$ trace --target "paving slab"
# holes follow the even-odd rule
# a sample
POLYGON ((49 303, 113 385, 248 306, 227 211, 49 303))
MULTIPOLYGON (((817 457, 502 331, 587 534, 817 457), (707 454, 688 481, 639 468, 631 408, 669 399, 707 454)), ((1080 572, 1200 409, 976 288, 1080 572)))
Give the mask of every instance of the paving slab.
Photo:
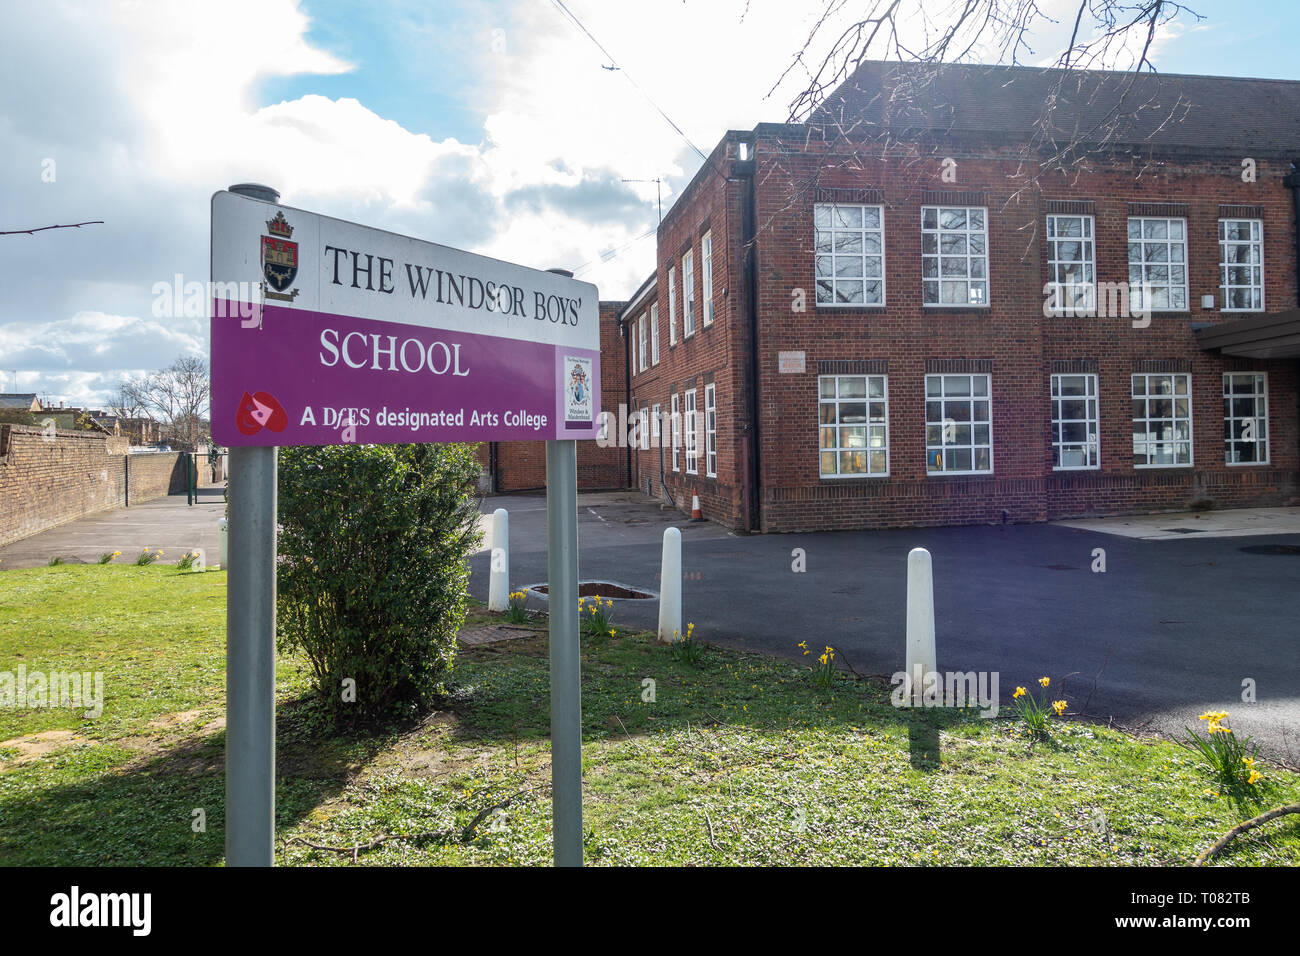
POLYGON ((1053 522, 1059 526, 1147 540, 1167 540, 1193 535, 1204 537, 1236 537, 1285 534, 1300 534, 1300 507, 1235 509, 1209 512, 1187 512, 1147 515, 1066 520, 1053 522))
POLYGON ((203 548, 208 566, 219 564, 219 520, 226 512, 221 488, 199 489, 196 505, 189 506, 185 495, 173 495, 126 507, 99 512, 47 530, 0 548, 0 569, 46 566, 56 556, 69 563, 94 563, 105 553, 117 550, 123 552, 116 562, 131 562, 145 548, 165 551, 160 563, 175 563, 187 551, 203 548))

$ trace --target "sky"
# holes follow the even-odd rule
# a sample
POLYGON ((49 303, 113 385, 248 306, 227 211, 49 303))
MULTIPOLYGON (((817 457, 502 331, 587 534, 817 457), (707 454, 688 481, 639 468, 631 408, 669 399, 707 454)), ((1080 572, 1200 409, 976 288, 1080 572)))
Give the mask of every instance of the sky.
MULTIPOLYGON (((207 356, 207 317, 197 309, 176 309, 171 287, 207 281, 210 194, 235 182, 273 184, 289 205, 540 268, 565 267, 598 286, 603 299, 626 299, 654 267, 655 183, 624 181, 662 179, 665 210, 701 163, 726 130, 786 119, 800 76, 772 89, 825 5, 816 0, 562 0, 608 55, 550 0, 6 0, 0 8, 0 231, 93 220, 104 224, 0 238, 0 391, 35 391, 55 403, 107 405, 122 378, 165 366, 181 354, 207 356)), ((1153 58, 1159 71, 1300 79, 1289 39, 1296 9, 1285 0, 1188 2, 1204 19, 1184 18, 1158 35, 1153 58)), ((1053 59, 1064 28, 1043 24, 1032 55, 1053 59)), ((923 1, 927 19, 942 22, 950 0, 923 1)), ((1069 0, 1042 0, 1045 10, 1065 11, 1069 0)), ((925 18, 914 18, 907 27, 921 36, 925 18)))

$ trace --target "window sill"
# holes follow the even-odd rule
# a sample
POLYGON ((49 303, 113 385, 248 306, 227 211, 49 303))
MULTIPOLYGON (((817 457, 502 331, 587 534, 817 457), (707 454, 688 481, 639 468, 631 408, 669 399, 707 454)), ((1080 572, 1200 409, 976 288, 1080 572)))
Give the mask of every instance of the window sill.
POLYGON ((994 477, 995 473, 991 470, 981 471, 949 471, 937 472, 927 470, 926 478, 965 477, 994 477))
POLYGON ((1184 464, 1177 464, 1133 465, 1134 470, 1143 470, 1147 471, 1154 470, 1179 470, 1192 469, 1195 467, 1194 463, 1186 463, 1184 464))
POLYGON ((1101 471, 1101 465, 1095 466, 1059 467, 1053 465, 1052 472, 1055 473, 1090 472, 1101 471))
POLYGON ((839 483, 849 481, 858 481, 867 482, 887 479, 891 476, 887 473, 871 474, 831 475, 823 474, 819 476, 820 480, 826 482, 839 483))
POLYGON ((1225 462, 1225 467, 1235 468, 1265 467, 1271 465, 1271 461, 1260 461, 1258 462, 1225 462))
POLYGON ((851 304, 837 305, 822 303, 816 303, 815 312, 830 315, 842 315, 849 316, 869 314, 883 314, 888 311, 885 305, 867 305, 851 304))
POLYGON ((991 306, 964 306, 940 304, 922 304, 923 311, 933 314, 991 314, 991 306))

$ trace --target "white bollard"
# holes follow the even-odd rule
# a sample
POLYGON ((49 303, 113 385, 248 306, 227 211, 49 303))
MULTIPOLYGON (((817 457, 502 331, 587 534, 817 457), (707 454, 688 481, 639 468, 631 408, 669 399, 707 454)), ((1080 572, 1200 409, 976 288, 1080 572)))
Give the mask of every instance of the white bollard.
POLYGON ((916 704, 921 704, 926 675, 937 672, 932 565, 930 553, 921 547, 909 551, 907 571, 906 648, 906 697, 916 704))
POLYGON ((508 511, 502 507, 494 511, 492 531, 491 565, 488 610, 500 612, 507 610, 509 603, 509 548, 508 511))
POLYGON ((228 561, 228 520, 223 516, 219 521, 219 560, 221 569, 226 569, 228 561))
POLYGON ((664 531, 660 578, 660 601, 658 627, 658 639, 663 642, 672 642, 682 632, 682 600, 681 585, 682 558, 680 529, 670 526, 664 531))

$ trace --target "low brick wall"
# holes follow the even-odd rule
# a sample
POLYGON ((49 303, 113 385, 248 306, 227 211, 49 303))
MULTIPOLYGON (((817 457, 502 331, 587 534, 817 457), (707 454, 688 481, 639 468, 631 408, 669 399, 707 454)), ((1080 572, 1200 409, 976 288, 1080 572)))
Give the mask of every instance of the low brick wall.
MULTIPOLYGON (((7 544, 89 514, 185 491, 185 461, 188 455, 178 452, 130 454, 126 440, 89 432, 71 431, 44 432, 41 428, 0 424, 0 544, 7 544)), ((206 455, 199 454, 199 486, 206 487, 223 483, 224 470, 210 466, 206 455)))

